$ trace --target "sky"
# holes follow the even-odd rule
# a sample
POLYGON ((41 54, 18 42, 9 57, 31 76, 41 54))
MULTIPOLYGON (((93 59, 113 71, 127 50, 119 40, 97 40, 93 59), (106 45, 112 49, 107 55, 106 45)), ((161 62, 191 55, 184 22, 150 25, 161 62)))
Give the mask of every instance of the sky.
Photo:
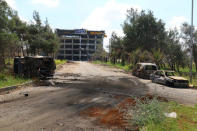
MULTIPOLYGON (((124 36, 122 29, 122 25, 126 18, 126 14, 128 9, 133 8, 140 10, 151 10, 154 14, 157 19, 162 19, 165 24, 166 29, 175 28, 180 29, 180 25, 184 22, 191 23, 191 0, 6 0, 13 9, 17 10, 20 17, 24 21, 28 22, 33 20, 32 15, 34 10, 38 11, 43 21, 47 18, 50 24, 53 29, 59 28, 60 29, 78 29, 82 28, 90 30, 105 30, 108 37, 104 39, 104 48, 106 49, 107 45, 109 44, 109 40, 112 32, 114 31, 120 36, 124 36)), ((194 0, 194 25, 197 25, 197 17, 195 17, 197 12, 197 1, 194 0)))

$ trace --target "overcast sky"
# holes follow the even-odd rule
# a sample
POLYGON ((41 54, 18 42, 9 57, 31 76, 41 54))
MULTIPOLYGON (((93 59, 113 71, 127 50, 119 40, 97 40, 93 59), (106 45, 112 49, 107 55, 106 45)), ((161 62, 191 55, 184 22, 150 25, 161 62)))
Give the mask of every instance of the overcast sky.
MULTIPOLYGON (((133 8, 141 9, 146 10, 153 10, 154 14, 158 19, 162 19, 166 24, 166 28, 172 28, 177 27, 178 29, 183 22, 190 22, 191 18, 191 0, 6 0, 12 8, 18 11, 19 15, 23 20, 28 21, 32 20, 32 15, 34 10, 39 12, 42 20, 48 19, 49 22, 53 29, 57 28, 66 29, 73 29, 84 28, 90 30, 105 30, 108 37, 104 40, 104 46, 108 45, 108 41, 111 35, 111 32, 114 31, 118 34, 122 36, 123 34, 121 25, 126 18, 126 10, 133 8)), ((194 5, 195 9, 194 12, 194 16, 197 16, 197 0, 194 5)), ((197 25, 197 17, 194 17, 194 24, 197 25)))

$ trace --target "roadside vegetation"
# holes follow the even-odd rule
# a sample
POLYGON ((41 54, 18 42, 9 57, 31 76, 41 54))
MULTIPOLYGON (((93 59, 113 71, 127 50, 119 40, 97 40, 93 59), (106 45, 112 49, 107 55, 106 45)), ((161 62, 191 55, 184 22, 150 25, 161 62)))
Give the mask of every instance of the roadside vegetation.
MULTIPOLYGON (((189 79, 190 55, 190 50, 189 46, 191 42, 191 38, 190 34, 192 27, 187 23, 183 23, 180 30, 176 29, 165 29, 165 23, 160 19, 156 19, 152 11, 141 11, 135 10, 131 8, 127 13, 127 18, 124 22, 122 28, 124 35, 123 37, 118 36, 115 32, 113 32, 110 39, 109 52, 98 50, 93 58, 95 64, 103 64, 111 66, 116 67, 129 71, 135 67, 137 63, 142 62, 149 62, 154 63, 158 65, 159 69, 164 70, 174 70, 178 76, 182 76, 189 79)), ((140 131, 192 131, 197 129, 197 106, 192 107, 183 105, 173 102, 161 102, 155 99, 143 102, 140 101, 136 102, 136 106, 129 105, 126 112, 127 112, 126 117, 128 123, 133 126, 137 126, 140 131), (177 112, 177 118, 169 118, 164 115, 164 113, 170 113, 173 112, 177 112)), ((193 46, 193 67, 192 71, 193 77, 193 85, 197 86, 197 30, 193 29, 194 33, 193 46)))
POLYGON ((4 69, 0 71, 0 88, 2 88, 6 87, 19 85, 27 82, 28 82, 32 81, 29 79, 22 78, 14 75, 13 70, 13 59, 6 59, 5 61, 6 65, 5 63, 5 68, 2 68, 4 69))
POLYGON ((21 84, 30 80, 28 80, 15 76, 13 72, 13 58, 15 57, 32 56, 39 55, 50 56, 54 57, 56 52, 57 52, 59 45, 59 40, 57 36, 50 26, 48 21, 47 19, 43 22, 42 22, 40 17, 39 12, 35 11, 33 13, 33 20, 30 22, 26 22, 20 19, 18 15, 17 11, 8 6, 7 2, 5 0, 1 0, 0 3, 0 22, 1 20, 0 29, 0 88, 3 87, 21 84))
POLYGON ((166 102, 162 101, 160 97, 156 97, 149 99, 150 98, 142 99, 136 99, 135 102, 128 104, 126 113, 125 114, 125 119, 127 120, 129 129, 134 126, 135 128, 135 126, 141 131, 154 131, 152 130, 161 131, 192 131, 197 128, 197 116, 196 109, 197 111, 197 106, 191 107, 178 104, 175 102, 166 102), (168 117, 165 116, 166 113, 173 113, 171 112, 176 112, 176 118, 168 117))
MULTIPOLYGON (((176 102, 160 103, 156 102, 155 104, 160 104, 161 107, 167 108, 167 110, 163 110, 160 108, 157 109, 161 110, 162 114, 155 114, 155 112, 150 113, 149 116, 152 115, 154 119, 154 115, 159 115, 157 118, 161 117, 164 113, 168 112, 166 113, 176 112, 177 114, 177 118, 171 118, 163 117, 161 118, 164 118, 162 122, 160 119, 155 120, 157 121, 156 122, 152 121, 150 121, 146 124, 140 128, 143 131, 153 131, 151 130, 164 131, 168 130, 175 131, 192 131, 196 129, 197 129, 197 112, 196 114, 197 107, 191 107, 178 104, 176 102)), ((152 108, 154 109, 158 107, 158 105, 153 106, 152 108)), ((151 106, 149 105, 143 105, 146 107, 151 106)), ((148 118, 146 117, 148 116, 144 116, 145 117, 144 119, 148 118)))
MULTIPOLYGON (((109 51, 107 54, 105 51, 99 50, 95 53, 94 60, 100 60, 109 64, 117 65, 121 67, 128 66, 131 70, 137 63, 142 62, 151 62, 156 64, 160 69, 164 69, 173 70, 177 72, 177 74, 187 78, 189 77, 190 57, 190 47, 191 39, 190 33, 192 28, 187 22, 183 23, 180 29, 175 28, 167 29, 165 28, 165 24, 162 20, 155 17, 152 11, 144 11, 146 10, 139 11, 131 8, 131 9, 127 11, 127 17, 123 24, 122 24, 124 35, 123 37, 118 36, 115 31, 113 32, 110 39, 109 51)), ((197 30, 193 28, 194 33, 193 46, 193 83, 191 84, 196 84, 197 72, 197 30)))
MULTIPOLYGON (((113 67, 119 68, 124 70, 127 71, 132 71, 132 67, 135 65, 125 63, 124 65, 122 64, 120 63, 122 62, 118 62, 115 64, 109 61, 105 62, 106 61, 97 60, 92 62, 95 64, 99 64, 106 65, 113 67)), ((189 81, 189 67, 184 67, 186 68, 180 68, 180 71, 175 73, 177 76, 181 76, 188 79, 189 81)), ((192 70, 193 74, 192 83, 195 89, 197 85, 197 74, 195 69, 193 66, 193 72, 192 70)), ((162 70, 166 70, 166 69, 169 70, 169 68, 165 68, 165 69, 160 69, 162 70)))
POLYGON ((124 70, 127 71, 131 70, 130 66, 128 65, 123 65, 120 63, 118 63, 114 64, 109 61, 107 62, 105 62, 97 60, 92 63, 96 64, 100 64, 107 65, 113 67, 119 68, 124 70))
MULTIPOLYGON (((30 82, 31 80, 32 79, 27 79, 19 77, 14 75, 13 70, 13 59, 6 59, 5 61, 6 65, 4 69, 0 72, 0 88, 12 86, 14 86, 26 83, 26 82, 30 82)), ((60 65, 64 64, 68 61, 64 60, 55 60, 55 62, 57 66, 60 65)))
POLYGON ((61 65, 67 63, 67 60, 56 60, 58 59, 55 60, 56 66, 61 65))
POLYGON ((12 8, 8 6, 7 2, 5 0, 1 0, 0 3, 0 22, 1 20, 0 29, 0 71, 4 69, 6 64, 6 59, 12 59, 16 56, 32 56, 39 55, 50 56, 54 57, 57 50, 58 50, 59 44, 59 40, 57 36, 51 28, 47 19, 43 22, 42 22, 40 17, 39 12, 35 11, 33 13, 33 21, 29 22, 22 21, 18 15, 17 11, 13 10, 12 8))
POLYGON ((12 74, 0 73, 0 88, 6 87, 19 85, 30 81, 29 79, 19 78, 21 77, 13 76, 12 74))

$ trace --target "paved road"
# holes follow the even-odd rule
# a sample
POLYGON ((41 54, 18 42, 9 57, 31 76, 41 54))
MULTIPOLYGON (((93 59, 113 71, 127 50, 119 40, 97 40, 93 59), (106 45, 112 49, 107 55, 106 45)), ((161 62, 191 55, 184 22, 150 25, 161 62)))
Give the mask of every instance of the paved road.
POLYGON ((0 95, 0 130, 5 131, 52 131, 87 130, 122 130, 117 127, 110 127, 98 123, 96 119, 83 116, 80 115, 80 112, 90 107, 111 107, 115 106, 125 98, 130 97, 143 96, 147 94, 156 94, 179 102, 183 104, 189 104, 193 105, 197 103, 197 90, 172 88, 152 83, 148 80, 139 79, 119 69, 97 65, 85 62, 75 62, 73 63, 68 63, 56 72, 54 80, 36 85, 38 86, 27 87, 22 90, 15 91, 11 93, 3 95, 0 95), (23 96, 26 92, 30 95, 27 97, 23 96))

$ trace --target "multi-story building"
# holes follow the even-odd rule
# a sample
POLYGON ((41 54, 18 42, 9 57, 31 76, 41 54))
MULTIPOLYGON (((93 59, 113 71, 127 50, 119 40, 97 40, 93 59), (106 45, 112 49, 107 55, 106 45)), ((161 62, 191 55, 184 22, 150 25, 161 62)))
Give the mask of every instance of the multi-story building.
POLYGON ((105 36, 105 31, 93 31, 82 29, 70 30, 66 30, 56 29, 56 32, 59 37, 61 41, 60 47, 58 52, 57 57, 59 59, 76 60, 80 60, 85 61, 89 60, 96 50, 98 45, 103 45, 103 40, 105 36))

